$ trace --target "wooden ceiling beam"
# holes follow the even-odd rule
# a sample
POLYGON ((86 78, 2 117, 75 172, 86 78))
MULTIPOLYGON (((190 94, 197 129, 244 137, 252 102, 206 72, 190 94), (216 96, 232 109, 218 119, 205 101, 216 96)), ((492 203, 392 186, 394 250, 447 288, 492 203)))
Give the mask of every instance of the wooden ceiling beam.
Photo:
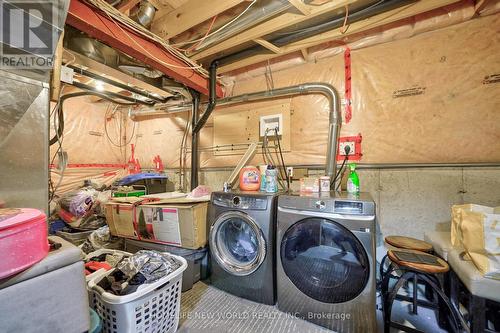
POLYGON ((119 4, 118 4, 116 8, 121 12, 124 13, 128 12, 131 9, 138 4, 141 0, 126 0, 124 1, 123 1, 119 4))
POLYGON ((277 54, 281 54, 282 52, 280 48, 273 44, 263 39, 262 39, 258 38, 260 39, 255 39, 254 42, 255 42, 269 50, 277 54))
POLYGON ((475 6, 474 10, 475 12, 475 16, 478 16, 479 14, 486 6, 490 1, 491 0, 479 0, 475 2, 475 6))
POLYGON ((300 23, 317 16, 323 15, 349 4, 356 2, 358 0, 344 0, 340 1, 330 1, 320 6, 311 6, 310 12, 307 16, 300 13, 286 12, 265 22, 227 39, 190 57, 195 60, 203 59, 227 49, 231 48, 246 42, 255 40, 275 31, 280 30, 289 26, 300 23))
POLYGON ((164 39, 169 39, 205 21, 220 13, 225 11, 245 1, 246 0, 219 0, 215 1, 199 0, 189 0, 189 1, 170 12, 163 15, 158 15, 154 20, 152 24, 152 31, 164 39))
POLYGON ((301 0, 288 0, 293 7, 294 7, 298 10, 304 15, 309 15, 311 12, 311 7, 307 5, 301 0))
POLYGON ((319 44, 341 38, 377 27, 403 19, 425 12, 426 12, 454 3, 459 2, 459 0, 437 0, 435 1, 421 1, 388 11, 354 23, 350 24, 346 33, 342 34, 340 28, 335 29, 280 47, 282 54, 261 54, 249 57, 224 66, 219 67, 219 72, 224 73, 277 57, 281 55, 299 51, 319 44))

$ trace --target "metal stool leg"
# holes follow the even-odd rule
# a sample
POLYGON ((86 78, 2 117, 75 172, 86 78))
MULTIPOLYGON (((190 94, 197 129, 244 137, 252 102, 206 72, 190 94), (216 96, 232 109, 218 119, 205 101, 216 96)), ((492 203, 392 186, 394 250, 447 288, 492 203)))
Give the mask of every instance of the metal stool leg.
POLYGON ((386 296, 384 303, 384 332, 389 333, 391 325, 391 316, 392 306, 398 292, 408 279, 410 279, 414 273, 410 271, 407 271, 399 278, 396 284, 390 292, 386 296))
POLYGON ((447 297, 442 289, 439 285, 435 283, 433 276, 426 274, 420 274, 420 279, 425 282, 429 284, 429 285, 438 295, 442 302, 441 304, 445 305, 449 309, 453 323, 453 327, 452 328, 454 332, 460 332, 460 321, 458 315, 455 310, 455 309, 451 303, 449 298, 447 297))
POLYGON ((414 273, 413 280, 413 302, 412 309, 413 314, 417 315, 418 313, 418 293, 417 295, 418 289, 418 277, 417 273, 414 273))

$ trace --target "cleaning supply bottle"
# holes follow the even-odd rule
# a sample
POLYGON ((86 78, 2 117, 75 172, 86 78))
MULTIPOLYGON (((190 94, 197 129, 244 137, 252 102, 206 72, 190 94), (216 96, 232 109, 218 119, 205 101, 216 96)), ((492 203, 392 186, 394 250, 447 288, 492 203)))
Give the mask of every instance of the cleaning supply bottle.
POLYGON ((261 176, 260 192, 261 191, 266 192, 266 177, 267 165, 261 165, 260 164, 259 169, 261 176))
POLYGON ((350 173, 347 182, 347 192, 350 193, 359 193, 360 191, 360 186, 358 174, 355 172, 356 165, 355 163, 351 163, 350 165, 349 163, 350 173))
POLYGON ((266 174, 266 192, 269 193, 273 193, 278 192, 278 186, 277 181, 278 183, 277 177, 278 173, 277 169, 274 166, 270 165, 267 167, 266 174))

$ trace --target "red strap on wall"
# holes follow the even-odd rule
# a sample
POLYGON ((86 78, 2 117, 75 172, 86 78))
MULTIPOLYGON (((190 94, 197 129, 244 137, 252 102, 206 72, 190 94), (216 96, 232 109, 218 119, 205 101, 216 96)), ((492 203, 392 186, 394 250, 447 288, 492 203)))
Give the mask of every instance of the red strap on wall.
POLYGON ((349 47, 346 47, 344 54, 345 74, 345 100, 346 104, 345 109, 345 123, 349 123, 352 117, 352 112, 351 99, 352 95, 351 90, 351 56, 350 51, 351 51, 349 47))
MULTIPOLYGON (((66 168, 126 168, 128 164, 107 164, 91 163, 87 163, 73 164, 69 163, 66 168)), ((50 164, 49 167, 51 169, 55 169, 57 165, 53 164, 50 164)))

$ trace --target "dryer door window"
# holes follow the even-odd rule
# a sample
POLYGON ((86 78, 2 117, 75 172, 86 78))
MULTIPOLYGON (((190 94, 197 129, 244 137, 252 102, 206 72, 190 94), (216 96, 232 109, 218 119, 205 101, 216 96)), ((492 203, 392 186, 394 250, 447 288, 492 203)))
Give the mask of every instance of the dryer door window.
POLYGON ((253 219, 246 214, 237 211, 233 211, 222 214, 211 227, 209 241, 212 254, 216 261, 223 269, 232 274, 241 276, 250 274, 256 270, 263 262, 266 254, 266 244, 261 230, 253 219))
POLYGON ((285 233, 282 240, 280 255, 283 269, 288 277, 297 288, 310 297, 318 301, 329 303, 338 303, 352 300, 362 292, 368 282, 370 269, 368 257, 361 243, 352 232, 332 220, 320 218, 307 218, 292 225, 285 233))

